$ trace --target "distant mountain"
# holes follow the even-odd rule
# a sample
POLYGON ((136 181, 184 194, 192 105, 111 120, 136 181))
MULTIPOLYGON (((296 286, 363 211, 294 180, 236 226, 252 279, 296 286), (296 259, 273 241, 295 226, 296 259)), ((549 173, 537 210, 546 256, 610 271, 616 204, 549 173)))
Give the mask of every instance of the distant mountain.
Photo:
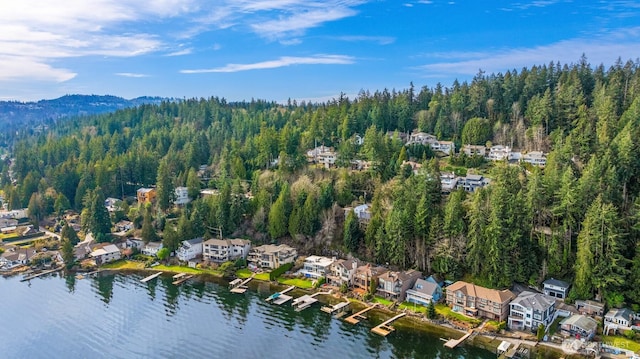
POLYGON ((66 95, 59 98, 50 100, 42 100, 34 102, 0 101, 0 128, 4 131, 8 130, 13 131, 26 126, 30 127, 47 126, 62 118, 80 116, 113 112, 117 110, 136 106, 144 104, 156 104, 169 99, 158 97, 140 97, 128 100, 120 97, 105 95, 107 96, 91 95, 66 95))

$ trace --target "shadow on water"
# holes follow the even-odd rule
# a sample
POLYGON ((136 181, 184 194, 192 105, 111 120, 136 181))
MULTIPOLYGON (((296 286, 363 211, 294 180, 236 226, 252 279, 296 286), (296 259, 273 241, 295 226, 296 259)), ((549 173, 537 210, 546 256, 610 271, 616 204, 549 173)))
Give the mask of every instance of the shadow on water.
POLYGON ((75 275, 71 274, 67 274, 65 277, 65 283, 69 293, 74 293, 75 291, 76 279, 75 275))
POLYGON ((112 299, 113 293, 113 285, 115 278, 115 274, 108 274, 98 273, 94 278, 92 282, 92 287, 96 289, 97 293, 100 295, 101 299, 104 303, 108 305, 112 299))

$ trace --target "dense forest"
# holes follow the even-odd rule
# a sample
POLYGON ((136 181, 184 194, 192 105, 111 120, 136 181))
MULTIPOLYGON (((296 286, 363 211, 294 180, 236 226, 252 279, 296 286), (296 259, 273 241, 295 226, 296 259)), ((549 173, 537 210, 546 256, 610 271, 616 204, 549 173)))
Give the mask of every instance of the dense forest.
MULTIPOLYGON (((442 86, 363 92, 351 100, 345 96, 320 104, 257 101, 230 103, 216 97, 148 105, 61 123, 45 134, 23 135, 14 146, 13 175, 17 185, 11 185, 8 162, 2 165, 4 192, 11 207, 27 207, 42 215, 72 208, 87 215, 106 197, 126 198, 143 186, 157 186, 158 199, 154 209, 127 208, 118 216, 133 219, 147 240, 157 235, 172 249, 180 239, 211 234, 218 227, 227 235, 244 235, 260 241, 288 241, 304 251, 355 256, 380 263, 438 273, 453 279, 465 278, 491 287, 508 287, 514 282, 536 284, 551 276, 573 281, 572 299, 598 296, 612 305, 624 302, 640 304, 640 251, 638 247, 640 207, 640 63, 631 61, 592 67, 584 57, 574 64, 553 63, 494 74, 478 73, 472 81, 442 86), (545 168, 474 161, 463 156, 442 157, 421 145, 404 146, 399 135, 416 129, 433 134, 440 139, 454 141, 458 149, 465 144, 505 144, 521 150, 549 152, 545 168), (459 190, 443 196, 439 176, 447 166, 459 171, 471 166, 493 180, 489 186, 470 194, 459 190), (337 148, 337 168, 327 169, 307 164, 306 151, 320 144, 337 148), (202 187, 217 188, 219 195, 196 200, 184 209, 173 209, 170 202, 175 186, 187 186, 194 200, 202 187), (343 208, 371 202, 371 219, 366 227, 359 226, 352 212, 345 216, 343 208), (353 159, 371 160, 372 168, 362 172, 349 168, 353 159), (417 173, 403 163, 408 159, 424 164, 417 173), (211 173, 204 182, 198 174, 201 165, 208 165, 211 173), (353 140, 355 134, 365 137, 362 146, 353 140)), ((85 225, 97 232, 105 230, 86 221, 85 225)))

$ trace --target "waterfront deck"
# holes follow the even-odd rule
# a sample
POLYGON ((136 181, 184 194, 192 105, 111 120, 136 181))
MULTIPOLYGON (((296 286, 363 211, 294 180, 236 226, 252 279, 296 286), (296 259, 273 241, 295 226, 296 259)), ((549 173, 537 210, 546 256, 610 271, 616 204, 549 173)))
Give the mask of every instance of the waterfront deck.
POLYGON ((142 283, 145 283, 149 281, 158 277, 164 273, 162 272, 159 272, 155 273, 142 279, 141 280, 142 283))
POLYGON ((371 332, 382 336, 386 336, 395 330, 390 324, 394 321, 406 315, 406 313, 401 313, 390 319, 371 329, 371 332))
POLYGON ((246 285, 248 283, 255 277, 255 273, 253 273, 250 277, 245 279, 246 280, 237 279, 231 282, 230 283, 231 288, 230 292, 238 294, 242 294, 246 292, 248 288, 246 285))
POLYGON ((337 317, 344 315, 347 310, 350 303, 351 302, 347 301, 345 302, 341 302, 336 304, 332 306, 324 306, 320 309, 324 312, 333 315, 337 317))
POLYGON ((300 297, 293 300, 292 305, 294 307, 295 311, 301 311, 309 307, 318 301, 315 297, 319 295, 328 295, 332 293, 330 292, 319 292, 309 295, 304 295, 300 297))
POLYGON ((52 273, 57 272, 63 269, 63 267, 61 266, 56 268, 38 273, 30 275, 21 279, 22 282, 31 280, 32 279, 45 275, 52 273))
POLYGON ((174 285, 179 285, 194 277, 194 275, 186 275, 188 276, 183 276, 176 280, 171 283, 174 285))
POLYGON ((345 319, 346 322, 354 325, 358 324, 360 321, 365 319, 367 318, 363 315, 370 310, 376 307, 375 303, 374 305, 373 305, 362 310, 350 316, 345 319))
POLYGON ((285 294, 286 293, 294 289, 295 287, 296 286, 291 286, 279 292, 277 292, 273 294, 267 298, 266 299, 267 302, 272 302, 277 305, 280 305, 285 303, 294 298, 285 294))
POLYGON ((470 336, 472 335, 473 331, 474 330, 469 330, 469 332, 465 334, 465 335, 458 339, 451 339, 447 341, 444 345, 446 347, 452 349, 456 347, 463 342, 470 336))
POLYGON ((180 273, 173 275, 172 279, 176 280, 180 279, 188 275, 187 273, 180 273))

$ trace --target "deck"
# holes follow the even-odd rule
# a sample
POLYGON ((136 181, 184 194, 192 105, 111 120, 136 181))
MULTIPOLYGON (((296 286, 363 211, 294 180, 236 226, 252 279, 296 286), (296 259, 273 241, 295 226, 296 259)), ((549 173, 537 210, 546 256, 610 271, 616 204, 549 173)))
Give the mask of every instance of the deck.
POLYGON ((194 277, 194 275, 186 275, 188 276, 183 276, 176 280, 171 283, 174 285, 179 285, 194 277))
POLYGON ((309 295, 304 295, 300 297, 293 300, 292 305, 296 311, 301 311, 309 307, 318 301, 315 297, 319 295, 328 295, 332 293, 330 292, 319 292, 309 295))
POLYGON ((291 286, 279 292, 277 292, 273 294, 267 298, 266 299, 267 302, 272 302, 277 305, 280 305, 285 303, 292 299, 293 297, 284 294, 294 289, 295 287, 296 286, 291 286))
POLYGON ((371 332, 382 336, 386 336, 395 330, 390 324, 394 321, 406 315, 406 313, 401 313, 390 319, 371 329, 371 332))
POLYGON ((30 275, 21 279, 22 282, 26 281, 45 275, 52 273, 57 272, 63 269, 63 268, 61 265, 60 267, 49 270, 44 271, 39 273, 30 275))
POLYGON ((446 347, 452 349, 456 347, 463 342, 470 336, 472 335, 473 331, 471 330, 469 330, 469 332, 465 334, 465 335, 458 339, 451 339, 447 341, 444 345, 446 347))
POLYGON ((358 324, 360 321, 365 319, 367 318, 363 315, 367 312, 372 309, 376 307, 376 305, 375 305, 368 307, 350 316, 345 319, 346 322, 354 325, 358 324))
POLYGON ((332 306, 322 306, 321 310, 326 313, 337 316, 339 315, 343 315, 346 311, 350 303, 351 302, 347 301, 345 302, 341 302, 336 304, 332 306))
POLYGON ((242 294, 246 292, 248 288, 246 285, 248 283, 254 278, 256 274, 254 272, 250 277, 243 280, 237 279, 229 283, 232 288, 231 288, 230 292, 238 294, 242 294))
POLYGON ((140 280, 142 281, 140 282, 145 283, 149 281, 158 277, 164 273, 162 272, 158 272, 140 280))

